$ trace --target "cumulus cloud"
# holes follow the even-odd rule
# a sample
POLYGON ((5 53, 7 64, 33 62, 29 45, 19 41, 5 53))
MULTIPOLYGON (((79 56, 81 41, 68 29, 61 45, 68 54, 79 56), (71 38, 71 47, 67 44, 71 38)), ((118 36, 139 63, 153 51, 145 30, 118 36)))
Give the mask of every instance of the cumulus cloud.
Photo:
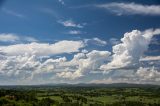
POLYGON ((16 34, 10 33, 3 33, 1 34, 0 35, 0 42, 16 42, 25 41, 30 42, 34 42, 38 41, 38 40, 32 37, 27 36, 23 36, 23 38, 16 34))
POLYGON ((112 12, 117 14, 118 15, 126 15, 124 14, 131 15, 136 15, 134 14, 143 15, 160 15, 160 5, 146 5, 142 4, 130 3, 120 3, 112 2, 114 3, 103 4, 99 5, 95 5, 97 6, 95 7, 102 8, 106 9, 112 12))
POLYGON ((102 64, 101 69, 106 70, 122 68, 131 68, 138 67, 139 65, 139 61, 141 57, 148 48, 149 43, 150 45, 151 38, 155 35, 160 34, 160 29, 154 29, 156 30, 150 29, 147 30, 142 32, 137 30, 133 30, 133 31, 128 33, 128 32, 124 34, 124 36, 121 40, 122 43, 118 44, 114 46, 113 47, 113 58, 111 62, 105 65, 103 65, 102 64))
POLYGON ((116 83, 120 82, 133 83, 131 82, 138 83, 154 83, 159 84, 160 78, 159 80, 160 74, 159 65, 160 61, 159 60, 159 56, 144 56, 144 52, 147 50, 151 40, 154 35, 160 34, 160 29, 151 29, 143 31, 134 30, 130 32, 125 33, 123 39, 122 37, 121 42, 113 46, 113 54, 108 51, 104 51, 94 50, 90 51, 85 49, 86 44, 93 42, 99 45, 105 45, 108 43, 98 38, 88 39, 77 41, 64 40, 56 42, 52 44, 42 43, 38 43, 16 44, 5 46, 0 46, 0 78, 2 79, 4 78, 9 80, 21 81, 37 81, 52 81, 58 79, 65 81, 72 81, 85 78, 90 76, 90 75, 98 73, 103 76, 103 78, 99 78, 100 80, 95 79, 90 82, 103 83, 116 83), (58 56, 65 53, 72 53, 73 59, 68 59, 62 55, 58 56))
POLYGON ((74 56, 73 60, 70 61, 70 64, 77 66, 78 66, 76 70, 76 71, 73 72, 69 71, 71 69, 66 69, 66 71, 59 73, 57 73, 57 76, 64 78, 68 78, 73 79, 78 78, 84 75, 85 74, 89 73, 91 71, 98 71, 100 66, 106 61, 107 61, 108 56, 109 57, 111 53, 107 51, 100 51, 94 50, 86 54, 82 53, 80 53, 74 56))
MULTIPOLYGON (((35 69, 32 75, 39 74, 40 74, 44 73, 42 74, 55 72, 60 69, 62 68, 60 66, 59 68, 59 65, 67 61, 66 57, 59 57, 61 58, 54 59, 48 58, 50 59, 46 59, 46 61, 42 62, 41 63, 37 68, 36 71, 35 69)), ((61 69, 65 70, 64 69, 64 68, 61 69)))
POLYGON ((54 59, 51 57, 49 57, 58 54, 69 53, 78 52, 80 48, 82 48, 84 47, 84 43, 81 41, 72 41, 62 40, 64 41, 60 41, 53 44, 39 43, 20 44, 5 46, 0 46, 0 76, 1 78, 5 78, 9 80, 18 81, 34 81, 37 79, 44 79, 44 81, 47 77, 45 75, 51 76, 47 78, 49 78, 53 77, 57 71, 61 71, 60 72, 64 71, 66 67, 61 66, 67 61, 66 57, 61 57, 54 59), (41 78, 38 77, 41 76, 41 78))
POLYGON ((153 66, 150 70, 150 68, 146 68, 140 67, 137 71, 136 73, 139 78, 140 81, 144 81, 143 80, 147 82, 148 81, 154 82, 155 80, 156 82, 160 81, 160 71, 159 73, 160 69, 159 71, 157 69, 156 71, 154 67, 153 66))
POLYGON ((13 34, 7 34, 4 33, 0 34, 0 41, 3 42, 14 42, 19 40, 19 37, 17 35, 13 34))
POLYGON ((45 61, 41 61, 39 57, 35 55, 25 54, 23 55, 13 56, 9 56, 1 55, 0 58, 1 58, 0 65, 0 76, 8 78, 12 80, 30 80, 35 79, 35 76, 38 75, 49 74, 53 73, 56 68, 56 66, 59 62, 59 64, 67 60, 66 59, 65 57, 64 57, 56 59, 46 59, 45 61))
POLYGON ((77 35, 82 34, 82 32, 78 30, 72 30, 68 32, 68 34, 77 35))
POLYGON ((107 42, 96 37, 95 38, 89 39, 84 39, 84 42, 87 44, 94 44, 99 46, 103 46, 107 45, 107 42))
POLYGON ((92 83, 101 83, 105 84, 118 83, 125 83, 140 84, 158 84, 159 86, 160 82, 159 84, 160 78, 160 72, 159 70, 154 68, 155 67, 144 68, 146 67, 141 67, 136 70, 135 69, 129 70, 124 71, 126 70, 113 71, 115 72, 111 71, 112 74, 105 78, 101 79, 95 79, 89 82, 92 83))
POLYGON ((109 52, 105 51, 100 51, 94 50, 88 53, 79 53, 75 54, 72 60, 67 60, 66 57, 61 57, 56 59, 50 58, 46 58, 43 62, 39 57, 39 56, 31 54, 27 54, 14 56, 8 56, 4 54, 1 54, 0 57, 0 76, 3 77, 18 81, 19 80, 23 81, 26 80, 30 81, 32 80, 39 79, 39 75, 40 76, 45 79, 46 79, 45 75, 48 75, 47 79, 51 80, 53 76, 56 76, 60 78, 75 79, 83 76, 87 74, 92 71, 97 71, 100 66, 103 62, 107 60, 107 58, 110 54, 109 52))
POLYGON ((62 40, 64 41, 60 41, 53 44, 41 43, 37 43, 33 42, 35 43, 23 44, 18 44, 6 46, 0 46, 0 51, 6 54, 7 55, 12 55, 10 56, 18 55, 22 55, 26 53, 29 54, 34 54, 40 56, 45 56, 58 54, 67 53, 78 52, 80 48, 83 48, 84 47, 84 43, 81 41, 72 41, 62 40))
POLYGON ((158 61, 159 60, 160 62, 160 56, 145 56, 147 57, 143 57, 139 60, 142 61, 158 61))
POLYGON ((31 55, 33 56, 29 55, 26 54, 22 56, 9 56, 1 55, 0 70, 0 76, 12 77, 16 77, 18 80, 18 77, 22 77, 20 78, 24 79, 22 78, 26 77, 31 74, 34 69, 35 71, 36 66, 40 64, 37 60, 36 62, 36 58, 35 55, 31 55))
POLYGON ((79 28, 83 28, 84 27, 84 23, 83 25, 75 23, 73 20, 68 20, 64 21, 61 20, 57 22, 63 25, 63 26, 68 27, 79 28))

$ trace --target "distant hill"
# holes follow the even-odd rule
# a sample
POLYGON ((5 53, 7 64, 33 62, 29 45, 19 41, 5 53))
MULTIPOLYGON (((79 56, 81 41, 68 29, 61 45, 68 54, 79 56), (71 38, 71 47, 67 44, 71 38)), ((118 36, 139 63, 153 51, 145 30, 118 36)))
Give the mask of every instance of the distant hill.
POLYGON ((50 88, 54 87, 52 88, 56 87, 65 88, 69 88, 74 87, 72 88, 80 87, 84 87, 85 89, 85 87, 89 88, 87 87, 102 88, 145 88, 156 87, 160 87, 160 85, 144 84, 137 84, 121 83, 105 84, 100 84, 92 83, 86 84, 88 83, 71 84, 64 83, 56 84, 49 83, 49 84, 32 85, 6 85, 4 86, 0 85, 0 88, 12 89, 17 88, 50 88))
POLYGON ((117 83, 109 84, 105 84, 101 83, 103 84, 89 83, 90 84, 85 83, 73 84, 61 83, 63 84, 46 84, 44 85, 57 86, 61 86, 76 87, 160 87, 160 85, 145 84, 136 84, 122 83, 117 83))

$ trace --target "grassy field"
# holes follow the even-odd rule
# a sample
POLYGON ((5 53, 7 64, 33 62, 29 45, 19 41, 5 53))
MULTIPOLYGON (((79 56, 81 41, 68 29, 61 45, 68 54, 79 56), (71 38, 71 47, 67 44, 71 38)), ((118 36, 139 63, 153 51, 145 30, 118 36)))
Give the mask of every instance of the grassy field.
MULTIPOLYGON (((87 103, 81 103, 85 106, 89 106, 90 104, 94 104, 99 103, 97 104, 107 105, 116 103, 121 102, 140 102, 146 104, 159 104, 160 102, 160 96, 158 96, 156 91, 152 89, 149 90, 137 88, 132 88, 116 89, 114 88, 110 89, 104 88, 106 89, 98 89, 84 90, 80 90, 77 94, 77 90, 73 91, 68 90, 68 89, 63 91, 63 94, 59 91, 59 96, 52 96, 54 95, 53 91, 52 93, 45 93, 47 92, 42 93, 38 93, 37 95, 39 100, 41 100, 45 98, 49 98, 58 101, 60 103, 65 103, 64 99, 63 99, 62 95, 65 95, 69 100, 72 100, 72 103, 80 103, 82 102, 81 99, 74 98, 77 97, 83 97, 87 99, 87 103)), ((57 94, 57 93, 58 92, 54 93, 57 94)))
MULTIPOLYGON (((88 104, 91 103, 100 103, 107 104, 111 104, 115 102, 121 102, 122 100, 117 96, 108 96, 94 97, 86 96, 87 100, 88 100, 88 104)), ((152 104, 157 103, 157 104, 160 103, 160 98, 155 97, 155 98, 148 97, 142 96, 144 97, 138 96, 130 96, 126 98, 125 97, 125 101, 130 101, 134 102, 139 101, 139 102, 148 103, 152 104)), ((64 102, 62 98, 59 96, 45 96, 41 97, 38 97, 39 100, 41 100, 45 98, 49 98, 60 102, 64 102)), ((73 98, 70 97, 70 99, 74 100, 73 99, 73 98)), ((76 103, 76 100, 75 101, 76 103)))
POLYGON ((41 100, 45 98, 49 98, 48 97, 51 99, 61 102, 63 102, 63 99, 59 96, 42 96, 44 97, 41 96, 36 97, 40 100, 41 100))
POLYGON ((97 87, 48 87, 30 88, 24 87, 23 89, 19 88, 5 89, 0 89, 0 106, 160 106, 160 87, 142 88, 129 87, 127 88, 121 87, 123 88, 117 88, 97 87))

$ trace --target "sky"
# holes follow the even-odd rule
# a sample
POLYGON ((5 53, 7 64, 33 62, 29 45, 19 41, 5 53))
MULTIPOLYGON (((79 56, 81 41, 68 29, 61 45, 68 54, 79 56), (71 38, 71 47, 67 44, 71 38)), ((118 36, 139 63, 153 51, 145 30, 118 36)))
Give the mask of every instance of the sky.
POLYGON ((90 0, 0 0, 0 85, 26 85, 70 83, 72 84, 81 83, 103 83, 107 84, 114 83, 125 83, 148 84, 155 84, 160 85, 160 0, 90 0))

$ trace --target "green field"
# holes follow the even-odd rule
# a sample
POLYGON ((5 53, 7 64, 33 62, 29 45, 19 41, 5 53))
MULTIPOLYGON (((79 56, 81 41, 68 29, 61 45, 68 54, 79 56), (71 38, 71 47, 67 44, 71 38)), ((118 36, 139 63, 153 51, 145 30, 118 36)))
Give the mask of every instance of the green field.
POLYGON ((129 88, 123 87, 119 88, 97 87, 66 87, 62 86, 64 87, 25 87, 15 88, 5 89, 7 88, 0 89, 0 106, 160 106, 160 88, 158 87, 150 87, 146 88, 142 87, 127 87, 129 88))

